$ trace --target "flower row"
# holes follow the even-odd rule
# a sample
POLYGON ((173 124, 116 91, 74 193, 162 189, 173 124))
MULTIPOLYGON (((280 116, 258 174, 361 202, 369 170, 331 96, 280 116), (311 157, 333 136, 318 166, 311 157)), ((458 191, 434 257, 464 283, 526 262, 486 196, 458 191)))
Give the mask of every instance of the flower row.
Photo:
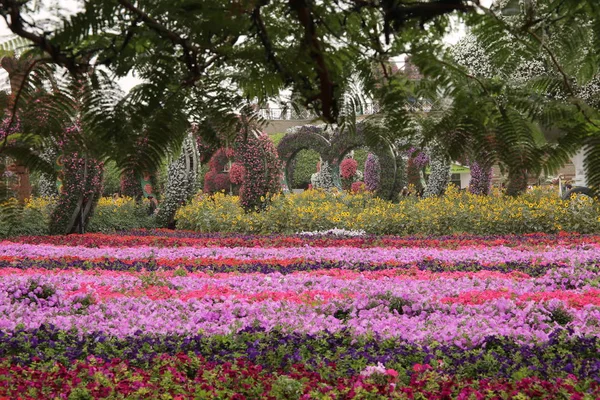
POLYGON ((296 260, 319 261, 323 260, 345 262, 350 264, 363 263, 375 264, 386 263, 412 264, 425 260, 436 260, 443 263, 475 263, 490 264, 513 263, 535 263, 545 265, 556 263, 582 264, 600 261, 600 246, 585 245, 573 247, 556 246, 551 248, 533 249, 518 249, 502 246, 486 248, 471 247, 454 249, 420 248, 400 248, 378 247, 368 248, 336 247, 332 248, 322 247, 266 248, 238 247, 234 248, 224 247, 149 247, 145 246, 135 247, 111 247, 93 248, 78 246, 59 246, 44 244, 37 245, 3 242, 0 245, 0 256, 15 257, 37 257, 50 258, 73 257, 89 259, 109 258, 133 260, 151 260, 155 259, 172 260, 186 259, 191 260, 296 260))
POLYGON ((571 247, 583 245, 597 246, 600 241, 600 235, 582 235, 574 233, 547 234, 539 233, 521 236, 473 236, 467 235, 430 238, 424 237, 413 237, 373 236, 346 238, 289 236, 279 235, 269 236, 247 235, 227 235, 165 230, 138 230, 119 234, 90 233, 82 235, 54 236, 27 236, 8 238, 12 243, 45 244, 67 246, 100 247, 135 247, 139 246, 156 247, 257 247, 265 248, 274 247, 356 247, 360 248, 377 247, 397 248, 410 247, 418 247, 446 249, 465 247, 490 247, 505 246, 513 248, 524 248, 550 246, 571 247))
POLYGON ((556 398, 560 397, 578 399, 597 397, 600 393, 600 385, 593 381, 580 381, 574 376, 549 380, 534 378, 525 378, 514 380, 465 380, 458 377, 437 372, 430 365, 414 365, 414 374, 401 376, 397 371, 377 365, 360 374, 345 378, 333 378, 327 369, 318 372, 312 371, 301 365, 296 365, 287 373, 264 371, 261 367, 242 359, 229 363, 220 364, 208 362, 201 357, 180 354, 172 357, 165 356, 155 358, 148 369, 132 368, 127 361, 115 360, 107 362, 94 358, 68 366, 58 365, 52 368, 40 369, 0 364, 0 395, 29 399, 46 398, 148 398, 171 398, 176 400, 206 398, 213 398, 237 400, 248 399, 329 399, 334 398, 357 399, 399 399, 416 398, 439 399, 456 398, 461 399, 494 397, 507 398, 517 395, 540 398, 556 398))
POLYGON ((462 273, 420 273, 395 276, 339 270, 338 275, 327 273, 269 274, 229 274, 211 275, 200 273, 183 276, 173 273, 134 273, 66 271, 6 271, 0 284, 0 329, 10 332, 21 326, 33 330, 45 324, 52 324, 63 330, 74 330, 81 333, 96 331, 118 337, 125 337, 139 331, 160 334, 190 334, 200 331, 211 336, 233 334, 250 327, 260 327, 266 330, 281 330, 289 333, 350 332, 356 337, 374 335, 421 344, 443 343, 466 347, 482 343, 487 336, 500 335, 525 343, 544 342, 558 328, 573 328, 572 335, 600 335, 600 292, 596 273, 583 268, 553 269, 537 279, 517 273, 508 275, 485 271, 469 275, 462 273))
POLYGON ((13 273, 8 271, 33 269, 62 270, 79 269, 83 270, 126 271, 162 271, 180 274, 184 274, 188 272, 203 273, 211 275, 222 273, 257 273, 268 274, 273 273, 290 274, 302 272, 312 272, 320 274, 344 277, 358 274, 375 279, 398 276, 412 276, 418 279, 424 272, 455 272, 463 275, 481 271, 515 274, 520 273, 530 276, 542 276, 549 270, 568 267, 568 262, 545 263, 535 260, 519 262, 500 262, 496 263, 480 262, 463 262, 453 263, 432 259, 406 263, 391 261, 380 263, 321 260, 287 259, 283 260, 269 259, 258 260, 222 259, 144 259, 137 260, 106 258, 89 259, 76 257, 59 257, 61 258, 0 256, 0 274, 13 273))
POLYGON ((13 365, 32 366, 54 366, 57 362, 67 365, 94 357, 107 361, 115 359, 128 359, 132 367, 148 369, 158 355, 200 354, 211 362, 222 363, 233 362, 242 357, 268 371, 288 371, 301 364, 315 372, 327 365, 336 365, 327 375, 335 377, 355 376, 380 363, 404 375, 412 374, 415 365, 434 365, 438 371, 468 379, 531 377, 549 378, 566 377, 572 373, 582 379, 600 380, 600 358, 597 349, 600 344, 598 338, 568 337, 568 332, 557 331, 550 335, 549 341, 542 344, 521 344, 505 337, 489 336, 478 346, 464 348, 439 344, 431 346, 424 346, 395 339, 385 339, 377 336, 357 338, 347 332, 306 334, 275 331, 267 332, 259 328, 249 328, 234 335, 219 336, 193 335, 152 335, 139 332, 124 338, 117 338, 97 332, 85 335, 59 330, 51 326, 44 326, 36 330, 16 330, 9 334, 0 333, 0 357, 10 361, 13 365))

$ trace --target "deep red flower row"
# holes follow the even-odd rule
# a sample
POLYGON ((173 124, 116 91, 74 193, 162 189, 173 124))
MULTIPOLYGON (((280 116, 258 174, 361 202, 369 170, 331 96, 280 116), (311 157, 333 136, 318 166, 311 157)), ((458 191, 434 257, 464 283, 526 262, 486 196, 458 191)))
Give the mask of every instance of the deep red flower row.
POLYGON ((153 230, 151 231, 137 231, 130 234, 118 234, 112 235, 97 233, 80 235, 58 236, 26 236, 7 239, 10 241, 18 243, 95 247, 134 247, 141 246, 164 247, 179 247, 183 246, 194 247, 302 247, 306 246, 319 247, 354 247, 358 248, 381 247, 401 248, 406 247, 432 247, 446 249, 465 247, 487 247, 505 246, 519 248, 558 246, 570 247, 575 246, 600 244, 600 235, 580 235, 576 233, 544 234, 539 233, 520 236, 451 236, 440 238, 418 237, 380 237, 372 236, 347 238, 327 237, 311 237, 293 236, 223 235, 188 233, 179 231, 175 234, 165 230, 153 230))
POLYGON ((312 371, 301 365, 296 365, 287 373, 266 371, 259 366, 239 358, 235 363, 211 363, 199 357, 180 354, 176 356, 162 356, 154 358, 147 369, 132 367, 126 361, 116 360, 108 362, 92 357, 69 366, 58 364, 47 368, 21 367, 4 361, 0 365, 0 399, 81 398, 169 398, 181 400, 186 399, 273 399, 294 398, 303 400, 340 398, 349 399, 405 399, 409 398, 454 399, 512 398, 517 395, 523 398, 568 398, 573 399, 596 398, 600 397, 600 385, 594 381, 579 381, 573 376, 548 381, 537 378, 524 378, 513 380, 471 380, 443 374, 429 365, 415 364, 411 371, 397 371, 379 366, 368 367, 359 374, 348 377, 334 377, 336 366, 331 364, 312 371))

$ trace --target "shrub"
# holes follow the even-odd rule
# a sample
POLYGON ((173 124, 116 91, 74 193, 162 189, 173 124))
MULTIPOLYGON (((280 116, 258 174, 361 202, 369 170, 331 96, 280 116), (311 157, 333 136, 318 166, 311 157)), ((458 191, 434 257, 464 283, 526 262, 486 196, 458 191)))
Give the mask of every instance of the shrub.
POLYGON ((242 163, 235 162, 231 165, 229 173, 229 178, 232 183, 238 185, 243 183, 246 172, 244 167, 242 163))
POLYGON ((139 228, 152 228, 156 226, 154 215, 149 215, 150 205, 150 201, 137 202, 133 197, 122 197, 116 198, 108 197, 104 197, 99 200, 95 213, 91 218, 87 228, 89 232, 99 232, 108 233, 139 228))

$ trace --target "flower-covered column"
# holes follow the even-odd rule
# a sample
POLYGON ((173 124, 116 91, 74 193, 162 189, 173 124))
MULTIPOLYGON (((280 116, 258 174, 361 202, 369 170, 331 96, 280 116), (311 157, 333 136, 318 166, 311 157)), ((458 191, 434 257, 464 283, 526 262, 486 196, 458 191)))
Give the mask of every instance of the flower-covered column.
POLYGON ((241 205, 247 210, 254 210, 263 208, 272 195, 279 193, 281 190, 281 164, 278 157, 277 151, 271 140, 264 132, 256 131, 252 131, 245 135, 238 135, 235 145, 236 149, 236 162, 240 163, 244 168, 245 175, 239 192, 241 205))
POLYGON ((180 156, 168 166, 168 178, 163 200, 159 207, 157 218, 158 223, 162 226, 171 226, 174 220, 175 214, 178 208, 192 197, 196 190, 196 184, 198 171, 199 167, 197 143, 192 134, 189 134, 184 141, 180 156))
MULTIPOLYGON (((58 195, 57 185, 57 181, 56 176, 45 173, 42 173, 38 182, 39 188, 39 192, 42 197, 53 197, 58 195)), ((55 164, 58 157, 57 151, 52 147, 47 147, 40 156, 43 160, 51 164, 55 164)))
POLYGON ((102 162, 78 153, 72 153, 62 157, 61 187, 57 204, 51 216, 50 230, 51 234, 65 234, 77 232, 81 233, 85 232, 85 228, 102 193, 102 189, 104 166, 102 162))
POLYGON ((470 164, 471 178, 469 185, 469 192, 473 194, 482 195, 489 195, 492 184, 492 168, 485 165, 486 164, 481 164, 475 161, 470 164))
POLYGON ((368 191, 374 192, 378 190, 380 185, 381 177, 381 168, 380 164, 379 159, 375 154, 369 153, 365 161, 364 172, 364 180, 365 186, 368 191))
POLYGON ((451 173, 451 161, 443 147, 435 143, 429 147, 429 153, 430 173, 424 193, 424 197, 433 197, 442 195, 445 191, 450 181, 451 173))

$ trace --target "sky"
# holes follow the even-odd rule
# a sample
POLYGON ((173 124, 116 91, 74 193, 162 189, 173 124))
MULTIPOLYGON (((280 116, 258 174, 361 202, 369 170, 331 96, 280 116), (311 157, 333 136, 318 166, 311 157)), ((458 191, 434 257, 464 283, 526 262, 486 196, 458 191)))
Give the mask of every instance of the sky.
MULTIPOLYGON (((35 19, 35 23, 43 25, 50 24, 54 24, 58 21, 60 16, 70 15, 77 11, 81 6, 81 0, 34 0, 40 10, 35 19)), ((454 44, 460 40, 465 34, 465 27, 457 21, 453 25, 452 32, 445 37, 445 42, 449 44, 454 44)), ((142 82, 130 73, 129 75, 118 80, 119 84, 126 93, 133 87, 142 82)), ((12 33, 2 18, 0 18, 0 43, 11 38, 12 33)), ((483 6, 489 6, 493 0, 481 0, 483 6)), ((4 75, 1 71, 0 76, 4 75)))

